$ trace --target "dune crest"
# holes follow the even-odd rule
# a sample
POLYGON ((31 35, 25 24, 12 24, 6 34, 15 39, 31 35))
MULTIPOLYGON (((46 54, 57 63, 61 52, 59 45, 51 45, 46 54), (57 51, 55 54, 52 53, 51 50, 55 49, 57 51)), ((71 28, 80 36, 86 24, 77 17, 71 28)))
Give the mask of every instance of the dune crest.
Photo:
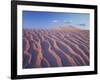
POLYGON ((85 30, 71 26, 65 26, 63 27, 59 27, 52 29, 23 29, 23 68, 35 68, 52 67, 60 67, 67 66, 65 67, 72 66, 85 66, 90 64, 89 59, 90 54, 89 51, 89 30, 85 30))

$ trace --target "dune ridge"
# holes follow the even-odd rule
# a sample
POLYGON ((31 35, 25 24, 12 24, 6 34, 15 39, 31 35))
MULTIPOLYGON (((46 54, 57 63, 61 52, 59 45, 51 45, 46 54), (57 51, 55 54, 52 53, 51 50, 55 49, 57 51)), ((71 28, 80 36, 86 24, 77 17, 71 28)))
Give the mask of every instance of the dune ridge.
POLYGON ((23 68, 36 68, 53 67, 60 67, 67 66, 65 67, 72 66, 85 66, 90 64, 89 61, 89 30, 87 30, 71 27, 66 27, 68 28, 62 27, 64 28, 48 29, 23 29, 23 68))

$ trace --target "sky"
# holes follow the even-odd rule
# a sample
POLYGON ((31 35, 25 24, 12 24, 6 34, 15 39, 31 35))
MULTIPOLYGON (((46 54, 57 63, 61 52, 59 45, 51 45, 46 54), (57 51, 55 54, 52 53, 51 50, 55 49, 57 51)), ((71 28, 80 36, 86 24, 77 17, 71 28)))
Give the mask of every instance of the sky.
POLYGON ((29 28, 42 29, 46 28, 46 29, 58 27, 63 27, 67 25, 77 26, 85 29, 89 29, 90 25, 90 15, 87 13, 72 13, 64 12, 66 13, 62 12, 48 12, 34 11, 23 11, 22 16, 22 22, 23 28, 29 28))

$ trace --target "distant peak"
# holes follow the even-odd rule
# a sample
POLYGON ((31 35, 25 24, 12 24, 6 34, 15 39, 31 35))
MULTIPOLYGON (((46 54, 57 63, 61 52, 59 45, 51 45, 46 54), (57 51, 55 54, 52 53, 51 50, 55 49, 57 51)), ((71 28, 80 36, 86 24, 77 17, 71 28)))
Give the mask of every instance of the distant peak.
POLYGON ((55 30, 80 30, 82 29, 71 25, 67 26, 64 26, 56 27, 55 30))

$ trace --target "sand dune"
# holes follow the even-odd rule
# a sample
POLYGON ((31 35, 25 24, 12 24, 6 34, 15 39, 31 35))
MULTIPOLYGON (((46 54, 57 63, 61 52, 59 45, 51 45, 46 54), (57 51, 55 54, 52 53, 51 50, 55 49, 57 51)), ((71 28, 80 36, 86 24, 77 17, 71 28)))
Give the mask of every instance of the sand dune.
POLYGON ((89 65, 89 30, 85 30, 77 28, 71 27, 61 27, 63 28, 49 29, 23 29, 23 68, 35 68, 52 67, 60 67, 67 66, 65 67, 72 66, 84 66, 89 65))

